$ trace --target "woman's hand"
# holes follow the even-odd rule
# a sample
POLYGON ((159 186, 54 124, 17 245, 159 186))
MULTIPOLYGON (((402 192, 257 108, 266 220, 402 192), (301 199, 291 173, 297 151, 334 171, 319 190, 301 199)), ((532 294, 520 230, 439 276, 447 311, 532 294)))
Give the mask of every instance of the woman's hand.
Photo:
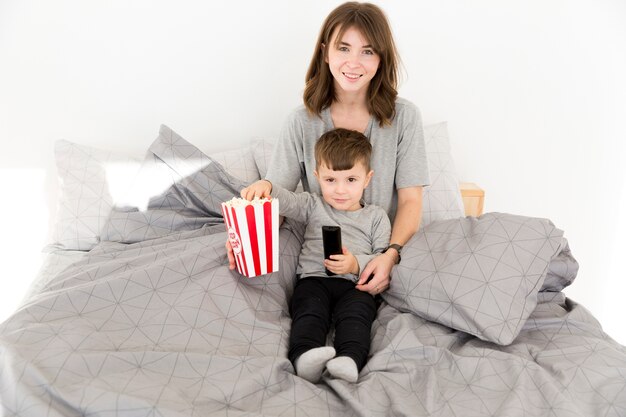
POLYGON ((355 288, 359 290, 367 292, 373 295, 378 294, 388 289, 390 285, 390 273, 397 260, 397 253, 394 251, 388 251, 377 256, 369 262, 362 272, 355 288), (371 280, 368 282, 369 277, 372 276, 371 280))
POLYGON ((225 246, 226 249, 229 262, 229 269, 233 270, 236 266, 236 263, 233 251, 231 244, 229 240, 227 240, 225 246))
POLYGON ((336 274, 357 274, 359 269, 358 263, 356 258, 345 246, 342 249, 343 254, 330 255, 330 259, 325 259, 324 262, 325 267, 330 271, 336 274))
POLYGON ((250 201, 256 198, 267 198, 271 197, 272 185, 268 180, 262 179, 253 183, 247 187, 241 190, 240 194, 242 198, 250 201))
MULTIPOLYGON (((398 205, 390 239, 390 241, 398 244, 403 245, 409 240, 418 229, 421 221, 423 190, 421 186, 417 186, 398 189, 398 205)), ((390 250, 376 257, 369 262, 362 272, 356 286, 357 289, 368 292, 373 295, 378 294, 388 289, 390 284, 390 274, 393 267, 399 260, 399 254, 394 250, 390 250), (371 275, 372 279, 368 282, 371 275)))

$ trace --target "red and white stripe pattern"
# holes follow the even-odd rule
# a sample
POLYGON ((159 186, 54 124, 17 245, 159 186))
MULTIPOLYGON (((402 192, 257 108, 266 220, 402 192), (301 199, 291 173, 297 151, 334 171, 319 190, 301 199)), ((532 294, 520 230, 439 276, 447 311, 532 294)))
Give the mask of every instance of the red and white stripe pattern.
POLYGON ((278 243, 279 213, 278 199, 263 199, 250 202, 239 198, 235 198, 230 201, 222 204, 222 210, 228 235, 235 257, 238 272, 247 277, 252 277, 278 271, 279 267, 278 258, 279 247, 278 243))

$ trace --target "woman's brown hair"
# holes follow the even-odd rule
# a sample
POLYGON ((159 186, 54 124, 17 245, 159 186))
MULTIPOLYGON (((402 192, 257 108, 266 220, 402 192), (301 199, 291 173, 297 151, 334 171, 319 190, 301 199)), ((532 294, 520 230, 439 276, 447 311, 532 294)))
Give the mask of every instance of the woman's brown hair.
POLYGON ((339 6, 330 13, 322 26, 306 76, 306 83, 303 97, 305 105, 310 112, 318 115, 336 99, 333 78, 326 60, 327 49, 323 45, 330 47, 330 43, 333 33, 337 30, 336 42, 340 42, 344 32, 350 28, 358 29, 381 59, 376 74, 370 82, 367 94, 367 104, 369 112, 377 118, 381 127, 390 124, 395 114, 395 102, 397 95, 398 69, 398 55, 388 21, 383 11, 378 7, 370 3, 348 2, 339 6))

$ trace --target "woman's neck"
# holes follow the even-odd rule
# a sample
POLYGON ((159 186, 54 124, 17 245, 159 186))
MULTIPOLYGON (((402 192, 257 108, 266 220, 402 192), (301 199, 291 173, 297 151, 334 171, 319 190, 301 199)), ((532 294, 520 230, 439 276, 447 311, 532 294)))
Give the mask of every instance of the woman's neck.
POLYGON ((370 118, 370 114, 367 104, 367 90, 363 89, 360 91, 348 92, 336 87, 335 91, 336 99, 332 103, 330 107, 330 113, 335 127, 355 130, 364 133, 368 126, 370 118))
POLYGON ((350 93, 336 89, 336 100, 330 105, 340 112, 343 113, 361 112, 364 110, 368 112, 367 102, 366 91, 361 91, 350 93))
POLYGON ((330 105, 330 114, 335 128, 342 128, 359 131, 364 134, 368 126, 371 116, 365 103, 356 102, 350 103, 335 101, 330 105))

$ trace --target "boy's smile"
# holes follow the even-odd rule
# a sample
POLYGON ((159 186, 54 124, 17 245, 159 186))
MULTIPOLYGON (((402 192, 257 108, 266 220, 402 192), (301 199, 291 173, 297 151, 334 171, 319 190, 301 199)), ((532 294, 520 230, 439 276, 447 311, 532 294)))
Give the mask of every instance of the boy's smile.
POLYGON ((324 201, 337 210, 350 211, 354 211, 361 208, 360 202, 364 191, 373 175, 373 171, 367 172, 363 162, 357 161, 351 169, 339 171, 332 170, 322 162, 314 173, 319 183, 324 201))

